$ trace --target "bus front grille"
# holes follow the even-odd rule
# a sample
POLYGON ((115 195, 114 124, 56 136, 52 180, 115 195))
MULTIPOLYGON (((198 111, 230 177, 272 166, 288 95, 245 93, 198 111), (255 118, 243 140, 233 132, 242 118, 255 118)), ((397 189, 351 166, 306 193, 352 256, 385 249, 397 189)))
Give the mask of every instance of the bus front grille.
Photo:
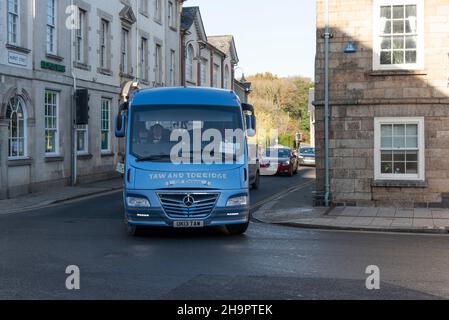
POLYGON ((158 196, 163 209, 168 216, 174 218, 203 218, 209 216, 216 205, 219 195, 218 193, 159 193, 158 196))

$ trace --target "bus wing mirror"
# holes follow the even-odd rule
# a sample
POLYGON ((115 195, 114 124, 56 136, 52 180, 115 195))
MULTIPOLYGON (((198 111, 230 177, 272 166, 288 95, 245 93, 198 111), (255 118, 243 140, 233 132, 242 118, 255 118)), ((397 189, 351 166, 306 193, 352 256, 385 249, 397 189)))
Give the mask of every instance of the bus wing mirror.
POLYGON ((254 113, 254 106, 250 104, 244 103, 242 103, 242 108, 243 112, 249 112, 254 113))
POLYGON ((121 138, 125 137, 125 115, 121 114, 115 116, 115 135, 117 138, 121 138))
POLYGON ((249 137, 253 137, 256 136, 256 118, 254 114, 252 115, 247 115, 245 116, 246 122, 247 134, 249 137))

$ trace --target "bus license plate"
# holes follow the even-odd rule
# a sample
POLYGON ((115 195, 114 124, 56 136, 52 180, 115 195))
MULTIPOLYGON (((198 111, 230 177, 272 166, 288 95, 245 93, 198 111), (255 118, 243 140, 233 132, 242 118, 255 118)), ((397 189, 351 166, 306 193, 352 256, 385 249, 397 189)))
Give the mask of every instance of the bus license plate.
POLYGON ((174 227, 177 228, 200 228, 204 227, 204 221, 175 221, 174 223, 174 227))

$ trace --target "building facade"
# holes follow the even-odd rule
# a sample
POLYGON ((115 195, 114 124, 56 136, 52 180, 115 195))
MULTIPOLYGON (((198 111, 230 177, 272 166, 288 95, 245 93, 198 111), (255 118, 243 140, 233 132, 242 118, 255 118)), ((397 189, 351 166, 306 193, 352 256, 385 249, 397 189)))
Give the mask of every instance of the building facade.
MULTIPOLYGON (((329 0, 330 40, 329 79, 329 97, 330 115, 329 147, 330 201, 336 205, 379 205, 417 207, 443 207, 448 205, 449 185, 449 92, 448 86, 449 66, 449 2, 444 0, 372 0, 350 1, 329 0)), ((317 38, 315 103, 316 111, 317 180, 317 199, 322 201, 325 188, 324 135, 325 66, 324 61, 324 0, 318 0, 317 5, 317 38)))
POLYGON ((118 141, 113 138, 113 119, 118 110, 121 89, 126 82, 138 80, 142 87, 173 86, 181 85, 180 40, 180 19, 182 0, 117 0, 113 1, 53 0, 0 0, 0 198, 11 197, 70 183, 73 174, 72 153, 76 144, 78 182, 85 182, 108 178, 115 174, 115 165, 121 149, 118 141), (77 89, 89 89, 89 123, 72 131, 74 83, 77 89))
POLYGON ((233 90, 237 93, 242 101, 246 102, 250 90, 247 83, 241 83, 235 80, 235 69, 239 62, 237 51, 233 35, 215 36, 207 36, 199 7, 184 7, 182 11, 181 22, 181 38, 184 58, 183 63, 184 64, 182 77, 184 86, 195 86, 212 87, 233 90))

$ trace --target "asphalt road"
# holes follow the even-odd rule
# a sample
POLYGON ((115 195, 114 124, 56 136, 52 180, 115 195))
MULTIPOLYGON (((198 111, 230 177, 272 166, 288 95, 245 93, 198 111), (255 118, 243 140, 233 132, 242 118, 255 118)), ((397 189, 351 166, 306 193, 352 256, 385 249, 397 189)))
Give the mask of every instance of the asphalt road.
MULTIPOLYGON (((122 219, 121 195, 117 193, 30 212, 0 216, 0 299, 9 299, 234 299, 422 299, 449 298, 449 237, 437 235, 418 235, 314 231, 253 223, 245 236, 229 236, 221 229, 194 231, 154 230, 143 237, 134 238, 127 235, 122 219), (65 288, 66 275, 65 270, 68 265, 78 265, 81 273, 81 290, 70 291, 65 288), (377 265, 380 269, 380 290, 367 290, 365 268, 370 265, 377 265)), ((291 182, 304 183, 302 174, 295 178, 269 177, 263 179, 261 189, 253 193, 253 201, 265 199, 283 188, 291 187, 291 182)))

